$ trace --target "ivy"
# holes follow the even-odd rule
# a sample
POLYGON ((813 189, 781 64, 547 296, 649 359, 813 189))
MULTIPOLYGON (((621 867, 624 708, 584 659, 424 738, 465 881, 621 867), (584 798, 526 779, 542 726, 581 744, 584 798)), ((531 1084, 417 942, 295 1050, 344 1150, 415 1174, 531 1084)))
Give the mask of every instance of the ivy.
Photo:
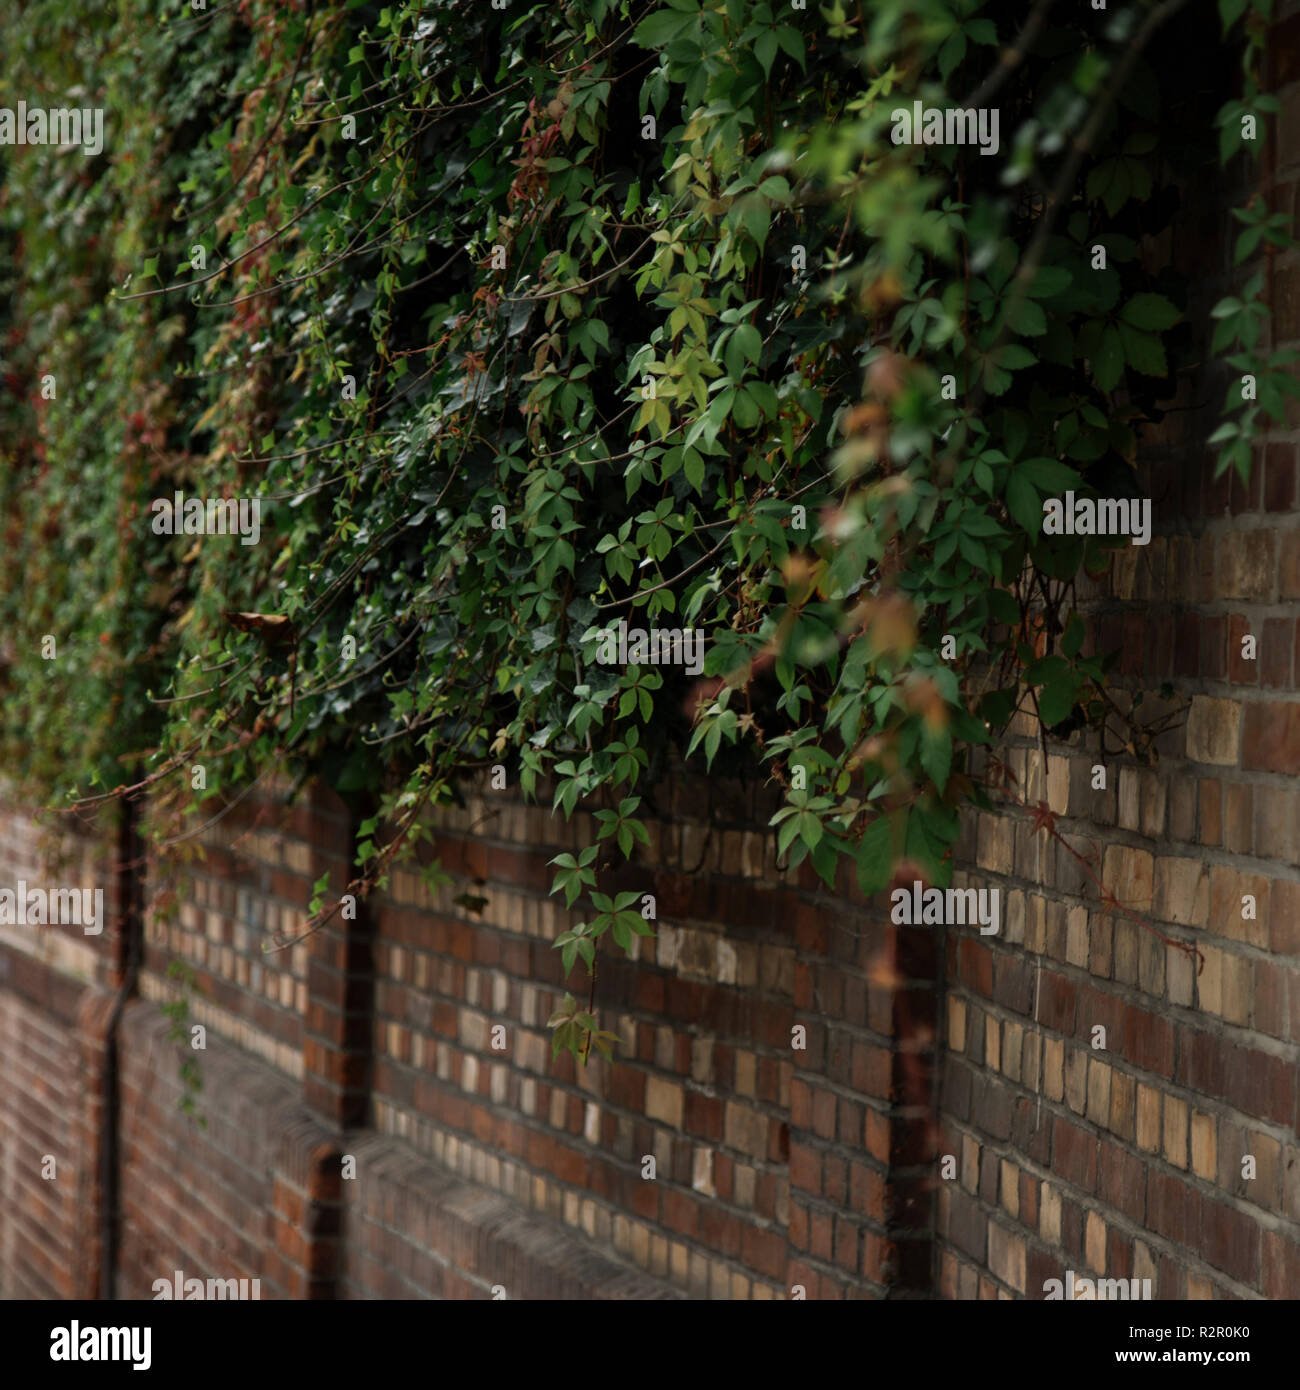
MULTIPOLYGON (((877 892, 903 859, 946 884, 963 806, 988 803, 969 758, 1025 710, 1058 734, 1088 724, 1142 755, 1153 737, 1107 699, 1108 657, 1090 652, 1072 581, 1108 563, 1103 540, 1042 534, 1047 498, 1130 494, 1138 445, 1202 354, 1187 324, 1189 288, 1170 267, 1150 268, 1138 248, 1170 228, 1211 163, 1260 149, 1244 132, 1277 109, 1256 80, 1268 5, 1220 0, 1220 24, 1242 57, 1239 87, 1224 82, 1212 19, 1160 4, 1064 14, 1022 36, 999 9, 969 0, 887 0, 869 7, 597 0, 575 7, 477 3, 216 8, 200 17, 127 0, 72 22, 37 6, 1 19, 14 89, 52 106, 76 88, 109 113, 103 153, 4 149, 0 190, 6 543, 3 737, 9 768, 57 807, 148 794, 167 853, 183 860, 201 826, 261 776, 316 777, 377 807, 362 820, 352 893, 365 896, 428 837, 429 813, 492 768, 557 815, 590 815, 591 843, 551 860, 565 908, 591 910, 554 943, 590 988, 586 1010, 570 994, 550 1022, 556 1050, 612 1052, 595 1016, 596 957, 654 929, 612 880, 647 852, 654 789, 679 761, 718 776, 760 769, 785 795, 771 827, 782 862, 877 892), (264 499, 261 542, 151 533, 150 500, 175 493, 264 499), (1000 151, 892 143, 891 112, 914 102, 998 110, 1000 151), (618 623, 701 633, 702 667, 601 659, 618 623)), ((1217 466, 1249 470, 1253 433, 1296 393, 1290 354, 1264 351, 1265 278, 1255 272, 1216 306, 1212 352, 1233 375, 1217 466)), ((1235 212, 1237 265, 1293 246, 1287 221, 1256 196, 1235 212)), ((302 934, 338 907, 318 884, 302 934)))

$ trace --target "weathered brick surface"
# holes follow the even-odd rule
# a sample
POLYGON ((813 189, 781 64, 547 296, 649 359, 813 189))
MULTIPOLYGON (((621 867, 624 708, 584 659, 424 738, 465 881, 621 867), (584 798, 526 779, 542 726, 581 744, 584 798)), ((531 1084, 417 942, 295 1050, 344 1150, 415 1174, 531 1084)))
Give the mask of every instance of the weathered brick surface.
MULTIPOLYGON (((1079 587, 1097 650, 1120 645, 1119 683, 1155 696, 1159 681, 1170 679, 1184 715, 1157 741, 1158 761, 1102 752, 1094 738, 1049 745, 1046 770, 1031 729, 1003 750, 1026 801, 1047 800, 1069 842, 1095 847, 1101 880, 1118 902, 1102 904, 1092 877, 1062 879, 1054 854, 1016 806, 971 818, 979 874, 1017 905, 1009 931, 977 947, 966 932, 949 941, 946 1022, 939 1095, 943 1151, 962 1156, 962 1178, 940 1183, 936 1284, 941 1297, 966 1297, 990 1279, 999 1295, 1042 1297, 1043 1282, 1072 1267, 1078 1274, 1151 1276, 1158 1297, 1294 1297, 1298 1288, 1295 1213, 1300 1201, 1296 1132, 1300 985, 1300 615, 1300 519, 1293 432, 1260 442, 1250 485, 1212 476, 1212 413, 1202 406, 1145 433, 1137 462, 1160 532, 1144 553, 1119 551, 1109 574, 1079 587), (1029 966, 1034 980, 1032 1003, 997 984, 1014 966, 1029 966), (982 850, 994 822, 1019 847, 1014 864, 982 850), (1012 1167, 1038 1188, 1035 1207, 1006 1191, 1012 1167), (1006 1114, 1018 1105, 1028 1119, 1008 1136, 1006 1114), (1023 1070, 1026 1049, 1043 1059, 1037 1076, 1023 1070), (1106 766, 1106 789, 1090 785, 1095 764, 1106 766), (1254 660, 1242 653, 1246 635, 1258 642, 1254 660)), ((1300 161, 1300 66, 1279 49, 1269 61, 1282 104, 1276 154, 1281 165, 1300 161)), ((1300 338, 1294 255, 1274 283, 1276 345, 1300 338)), ((1197 285, 1201 315, 1232 283, 1223 245, 1197 285)), ((1293 36, 1300 16, 1293 13, 1279 26, 1293 36)))
MULTIPOLYGON (((1000 889, 1001 932, 896 927, 846 879, 829 893, 808 870, 777 870, 765 791, 673 777, 660 790, 650 843, 608 888, 654 896, 656 932, 629 961, 602 952, 595 1007, 621 1041, 617 1065, 551 1058, 547 1018, 566 990, 584 994, 587 978, 564 979, 552 941, 573 919, 549 893, 551 858, 596 839, 587 810, 568 823, 510 793, 475 792, 434 819, 432 852, 454 883, 434 889, 408 867, 359 912, 279 951, 263 947, 301 927, 318 878, 342 891, 360 809, 316 792, 289 806, 248 797, 204 834, 204 856, 178 884, 146 874, 147 919, 138 989, 116 1028, 121 1089, 119 1293, 147 1298, 157 1277, 260 1277, 265 1297, 668 1298, 885 1297, 1034 1298, 1064 1273, 1151 1280, 1157 1297, 1294 1297, 1300 1285, 1300 532, 1295 421, 1259 442, 1251 481, 1215 477, 1206 446, 1223 386, 1212 363, 1140 442, 1137 468, 1157 522, 1150 546, 1116 550, 1109 574, 1076 584, 1090 652, 1118 647, 1117 692, 1143 691, 1142 718, 1170 717, 1143 755, 1076 734, 1042 753, 1036 730, 1019 718, 1000 750, 1024 798, 1058 817, 1058 842, 1012 803, 966 817, 955 885, 1000 889), (156 1008, 176 992, 166 967, 177 956, 194 972, 190 1022, 206 1028, 200 1130, 178 1110, 180 1054, 156 1008), (159 911, 158 891, 175 889, 175 917, 159 911)), ((72 844, 73 873, 108 887, 110 927, 101 938, 0 928, 0 1296, 99 1294, 108 1045, 130 940, 109 830, 72 844)), ((1269 200, 1290 210, 1300 168, 1300 67, 1291 5, 1268 57, 1282 109, 1272 134, 1269 200)), ((1196 285, 1195 321, 1232 283, 1223 244, 1183 237, 1175 254, 1196 285)), ((40 879, 43 858, 30 816, 0 813, 0 879, 40 879)), ((1300 341, 1300 256, 1288 252, 1273 265, 1274 346, 1300 341)))
MULTIPOLYGON (((700 788, 653 827, 653 852, 617 886, 654 894, 658 932, 632 961, 603 958, 596 1007, 623 1042, 617 1066, 551 1058, 546 1020, 567 987, 551 942, 569 918, 549 895, 548 859, 574 843, 574 827, 507 794, 481 796, 437 816, 435 850, 456 883, 434 891, 406 868, 357 917, 269 955, 262 948, 300 927, 320 873, 343 886, 350 813, 327 797, 288 810, 250 798, 223 821, 201 869, 180 885, 170 920, 147 910, 139 991, 117 1027, 122 1119, 118 1293, 148 1298, 155 1278, 261 1278, 263 1297, 486 1296, 499 1284, 511 1295, 770 1297, 869 1297, 930 1287, 933 1131, 930 1127, 933 1058, 901 1040, 938 1029, 933 934, 902 933, 848 888, 831 895, 809 875, 774 871, 764 809, 746 792, 699 815, 711 792, 700 788), (201 1129, 179 1111, 184 1044, 169 1040, 157 1006, 177 993, 165 967, 175 953, 193 970, 187 1026, 203 1025, 201 1129), (438 1195, 426 1199, 419 1240, 389 1209, 414 1176, 465 1203, 461 1236, 438 1195), (470 1228, 512 1212, 510 1241, 470 1228), (468 876, 483 904, 458 903, 468 876)), ((81 950, 99 984, 85 985, 62 968, 68 956, 38 933, 0 947, 0 1011, 34 1068, 3 1096, 5 1122, 27 1137, 5 1148, 11 1188, 38 1218, 5 1217, 3 1292, 98 1291, 104 1128, 102 1073, 121 954, 118 925, 81 950), (42 1191, 31 1144, 59 1155, 59 1182, 42 1191)), ((25 821, 0 816, 0 871, 23 864, 25 821)), ((1012 969, 996 982, 1009 1001, 1027 999, 1028 978, 1012 969)), ((993 957, 973 942, 972 978, 985 978, 993 957)))

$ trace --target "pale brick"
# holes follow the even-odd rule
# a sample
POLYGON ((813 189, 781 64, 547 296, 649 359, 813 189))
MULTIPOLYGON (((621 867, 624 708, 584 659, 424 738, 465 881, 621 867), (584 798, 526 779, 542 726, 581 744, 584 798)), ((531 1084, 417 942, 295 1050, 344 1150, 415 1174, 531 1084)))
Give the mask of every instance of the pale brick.
POLYGON ((1164 1098, 1163 1149, 1166 1158, 1179 1168, 1187 1168, 1188 1107, 1186 1102, 1167 1094, 1164 1098))
POLYGON ((1139 1148, 1148 1152, 1156 1152, 1160 1146, 1161 1092, 1139 1083, 1137 1089, 1137 1108, 1136 1141, 1139 1148))
POLYGON ((645 1232, 648 1246, 649 1232, 647 1227, 634 1228, 624 1214, 616 1213, 613 1221, 613 1244, 615 1249, 624 1254, 632 1254, 638 1264, 645 1265, 648 1261, 648 1251, 646 1259, 636 1254, 634 1241, 635 1229, 645 1232))
POLYGON ((1040 1183, 1040 1216, 1039 1229, 1041 1238, 1049 1245, 1056 1246, 1060 1244, 1061 1238, 1062 1205, 1060 1194, 1045 1180, 1040 1183))
POLYGON ((1141 833, 1149 838, 1158 839, 1164 835, 1167 806, 1167 783, 1157 772, 1143 772, 1141 779, 1141 833))
POLYGON ((1104 1274, 1106 1267, 1106 1225, 1100 1214, 1095 1211, 1090 1211, 1087 1216, 1085 1232, 1085 1248, 1087 1263, 1090 1269, 1099 1274, 1104 1274))
POLYGON ((1203 861, 1190 859, 1163 857, 1155 862, 1155 891, 1153 913, 1158 919, 1182 925, 1206 926, 1208 920, 1209 906, 1209 868, 1203 861))
MULTIPOLYGON (((681 1129, 684 1105, 683 1087, 652 1076, 647 1081, 645 1107, 647 1116, 676 1129, 681 1129)), ((563 1100, 563 1093, 556 1091, 560 1095, 563 1100)))
POLYGON ((989 1266, 994 1275, 1019 1293, 1025 1293, 1026 1248, 1024 1241, 995 1222, 990 1222, 989 1227, 989 1239, 988 1244, 989 1266))
POLYGON ((691 1042, 691 1074, 694 1081, 702 1085, 711 1085, 714 1081, 714 1040, 712 1036, 694 1037, 691 1042))
POLYGON ((1144 913, 1150 908, 1154 889, 1154 861, 1151 854, 1124 846, 1112 845, 1107 848, 1103 862, 1105 883, 1131 912, 1144 913))
POLYGON ((996 873, 1010 875, 1013 869, 1014 847, 1014 821, 1007 817, 981 813, 978 824, 978 862, 981 867, 996 873))
POLYGON ((1237 765, 1239 756, 1240 730, 1242 713, 1240 705, 1234 701, 1194 695, 1188 718, 1186 733, 1188 758, 1193 761, 1220 766, 1237 765))
POLYGON ((991 1070, 996 1071, 1000 1070, 1000 1026, 998 1020, 989 1015, 985 1021, 986 1026, 985 1037, 985 1064, 991 1070))
POLYGON ((766 1157, 767 1147, 768 1124, 766 1116, 751 1107, 727 1101, 724 1114, 724 1137, 728 1146, 755 1158, 761 1159, 766 1157))
POLYGON ((1200 1006, 1203 1010, 1216 1016, 1222 1016, 1223 1002, 1223 972, 1224 952, 1210 945, 1202 945, 1203 963, 1197 981, 1200 1006))
POLYGON ((1210 927, 1230 939, 1240 941, 1262 949, 1268 949, 1268 925, 1271 897, 1271 881, 1265 877, 1246 874, 1234 875, 1231 895, 1223 905, 1221 913, 1215 913, 1214 883, 1212 874, 1210 927))
POLYGON ((1215 1180, 1217 1168, 1216 1131, 1214 1117, 1198 1111, 1193 1116, 1191 1122, 1191 1163, 1193 1172, 1199 1177, 1211 1181, 1215 1180))
POLYGON ((1109 1119, 1112 1067, 1093 1056, 1089 1059, 1088 1078, 1087 1116, 1093 1123, 1104 1127, 1109 1119))
POLYGON ((1023 892, 1018 889, 1005 894, 1003 920, 1004 939, 1009 945, 1026 944, 1025 929, 1026 924, 1025 899, 1023 892))
POLYGON ((1123 830, 1137 831, 1140 821, 1139 777, 1137 768, 1123 767, 1119 770, 1117 807, 1118 823, 1123 830))
POLYGON ((1045 1037, 1043 1065, 1044 1073, 1044 1090, 1050 1100, 1059 1101, 1063 1098, 1064 1092, 1063 1070, 1064 1054, 1064 1040, 1045 1037))
POLYGON ((1174 946, 1166 946, 1166 971, 1169 999, 1172 1004, 1190 1007, 1193 1003, 1195 980, 1195 958, 1186 951, 1181 950, 1174 946))
POLYGON ((1274 560, 1274 534, 1268 531, 1234 531, 1225 532, 1218 540, 1218 596, 1222 598, 1244 598, 1267 599, 1272 595, 1274 560))
POLYGON ((1019 1182, 1020 1170, 1017 1165, 1003 1158, 1000 1163, 1000 1204, 1014 1219, 1019 1217, 1019 1182))
POLYGON ((1253 1200, 1264 1206, 1275 1206, 1277 1202, 1282 1151, 1278 1141, 1259 1131, 1250 1131, 1246 1137, 1247 1149, 1256 1158, 1256 1179, 1247 1186, 1247 1191, 1253 1200))
POLYGON ((1124 1139, 1131 1140, 1134 1134, 1136 1083, 1132 1077, 1117 1068, 1111 1068, 1111 1102, 1108 1128, 1124 1139))
POLYGON ((1066 1100, 1070 1108, 1080 1115, 1085 1112, 1087 1097, 1087 1073, 1088 1055, 1085 1050, 1078 1048, 1070 1048, 1066 1055, 1065 1064, 1065 1084, 1066 1100))
POLYGON ((1112 558, 1110 578, 1112 596, 1122 601, 1131 601, 1137 597, 1136 583, 1138 567, 1138 549, 1131 547, 1126 547, 1112 552, 1112 558))
POLYGON ((1252 974, 1250 962, 1243 957, 1225 954, 1223 961, 1222 1015, 1226 1021, 1243 1026, 1249 1024, 1252 1002, 1252 974))
POLYGON ((693 1160, 692 1189, 709 1197, 716 1196, 713 1175, 713 1149, 698 1146, 694 1151, 693 1160))
POLYGON ((1067 813, 1070 778, 1070 763, 1068 758, 1048 755, 1047 798, 1050 811, 1058 815, 1063 815, 1067 813))
POLYGON ((1040 955, 1045 954, 1047 943, 1046 912, 1046 901, 1039 895, 1031 895, 1027 901, 1027 910, 1025 924, 1025 947, 1029 952, 1040 955))
POLYGON ((1008 1021, 1004 1026, 1004 1033, 1002 1041, 1002 1072, 1011 1080, 1019 1083, 1024 1031, 1022 1026, 1008 1021))
POLYGON ((948 1045, 952 1051, 960 1053, 965 1051, 967 1012, 966 1002, 950 995, 948 1002, 948 1045))
POLYGON ((1084 905, 1070 909, 1067 915, 1067 933, 1066 958, 1069 963, 1083 968, 1087 966, 1089 953, 1088 910, 1084 905))

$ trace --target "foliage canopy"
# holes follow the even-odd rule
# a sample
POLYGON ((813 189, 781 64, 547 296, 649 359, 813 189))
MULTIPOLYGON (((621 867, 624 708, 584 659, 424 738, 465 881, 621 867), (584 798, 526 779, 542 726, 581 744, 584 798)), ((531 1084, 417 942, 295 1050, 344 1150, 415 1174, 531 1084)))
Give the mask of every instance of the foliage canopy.
MULTIPOLYGON (((144 785, 178 830, 205 820, 259 774, 293 768, 374 800, 358 853, 363 890, 419 839, 425 807, 455 797, 458 778, 496 764, 564 812, 597 806, 598 843, 557 861, 555 891, 593 911, 558 942, 568 968, 648 928, 627 899, 600 893, 600 871, 645 843, 646 791, 675 759, 760 769, 787 790, 775 827, 781 852, 833 883, 845 859, 873 892, 905 857, 944 885, 962 806, 987 794, 967 770, 970 745, 993 742, 1022 707, 1059 732, 1118 717, 1073 598, 1074 575, 1109 564, 1106 538, 1044 538, 1041 501, 1060 492, 1129 496, 1140 435, 1203 355, 1177 270, 1143 251, 1185 214, 1187 194, 1245 146, 1242 116, 1271 113, 1256 76, 1268 4, 1220 0, 1221 26, 1178 1, 1025 15, 965 0, 875 0, 871 5, 592 0, 579 4, 218 4, 200 12, 127 0, 94 10, 45 2, 0 19, 11 82, 30 104, 104 106, 105 152, 5 149, 0 199, 5 543, 3 733, 7 762, 53 803, 144 785), (177 492, 264 499, 262 543, 152 534, 150 500, 177 492), (601 630, 618 621, 704 631, 707 679, 595 661, 601 630), (890 114, 914 103, 999 109, 1001 149, 892 143, 890 114)), ((1219 306, 1212 352, 1260 381, 1255 403, 1230 400, 1219 466, 1247 471, 1256 416, 1282 417, 1286 361, 1261 351, 1261 276, 1219 306)), ((1257 198, 1239 212, 1238 263, 1290 236, 1257 198)), ((596 1022, 574 1006, 555 1020, 557 1044, 584 1047, 596 1022)))

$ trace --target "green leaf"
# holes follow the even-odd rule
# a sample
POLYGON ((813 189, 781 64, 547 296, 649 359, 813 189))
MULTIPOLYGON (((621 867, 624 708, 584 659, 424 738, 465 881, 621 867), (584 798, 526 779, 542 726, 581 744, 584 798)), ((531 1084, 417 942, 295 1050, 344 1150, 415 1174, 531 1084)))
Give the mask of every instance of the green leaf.
POLYGON ((1037 271, 1028 289, 1028 294, 1035 299, 1052 297, 1063 292, 1071 285, 1073 278, 1070 272, 1064 268, 1051 266, 1042 266, 1037 271))
POLYGON ((1037 491, 1024 475, 1023 470, 1018 470, 1010 476, 1007 489, 1007 504, 1012 516, 1019 526, 1035 538, 1040 534, 1042 523, 1042 503, 1037 491))
POLYGON ((1117 387, 1123 375, 1124 361, 1124 344, 1118 329, 1107 324, 1102 332, 1099 346, 1091 362, 1094 379, 1099 389, 1108 393, 1117 387))
POLYGON ((741 224, 760 249, 764 247, 770 226, 771 217, 768 203, 761 197, 752 196, 742 200, 740 207, 741 224))
POLYGON ((1164 331, 1173 326, 1181 316, 1173 304, 1163 296, 1155 293, 1139 293, 1131 298, 1121 311, 1120 319, 1136 328, 1148 331, 1164 331))
POLYGON ((685 19, 678 13, 668 9, 651 15, 641 22, 633 32, 633 39, 638 45, 649 48, 660 48, 676 39, 679 35, 694 27, 694 20, 690 18, 685 19))
POLYGON ((1086 633, 1086 625, 1080 614, 1076 612, 1071 615, 1061 639, 1061 649, 1066 656, 1072 658, 1076 656, 1081 649, 1086 633))
POLYGON ((1152 333, 1143 332, 1125 323, 1119 326, 1127 362, 1144 375, 1162 378, 1167 377, 1168 370, 1164 347, 1159 337, 1152 333))
POLYGON ((754 364, 759 362, 762 346, 762 340, 757 328, 750 324, 746 323, 740 325, 734 330, 733 339, 747 360, 754 364))
POLYGON ((1030 483, 1042 493, 1051 494, 1079 488, 1082 482, 1082 476, 1074 469, 1056 459, 1043 457, 1026 460, 1015 470, 1019 476, 1030 483))
POLYGON ((920 756, 921 766, 934 783, 940 794, 944 791, 950 774, 953 751, 952 736, 947 728, 932 730, 928 722, 923 727, 920 756))
POLYGON ((1246 11, 1248 0, 1218 0, 1218 7, 1224 35, 1233 27, 1246 11))
POLYGON ((1012 328, 1017 332, 1032 336, 1041 335, 1047 331, 1047 318, 1042 308, 1031 299, 1023 298, 1008 312, 1008 320, 1012 328))
POLYGON ((1063 679, 1046 686, 1039 692, 1038 699, 1039 714, 1045 726, 1050 728, 1060 723, 1068 717, 1075 702, 1075 686, 1071 679, 1063 679))
POLYGON ((868 826, 859 843, 854 854, 859 887, 864 894, 874 894, 884 889, 891 879, 893 864, 891 824, 889 816, 880 816, 868 826))
POLYGON ((754 49, 755 55, 763 69, 765 76, 770 76, 771 69, 778 47, 777 36, 773 30, 768 30, 759 36, 754 49))

